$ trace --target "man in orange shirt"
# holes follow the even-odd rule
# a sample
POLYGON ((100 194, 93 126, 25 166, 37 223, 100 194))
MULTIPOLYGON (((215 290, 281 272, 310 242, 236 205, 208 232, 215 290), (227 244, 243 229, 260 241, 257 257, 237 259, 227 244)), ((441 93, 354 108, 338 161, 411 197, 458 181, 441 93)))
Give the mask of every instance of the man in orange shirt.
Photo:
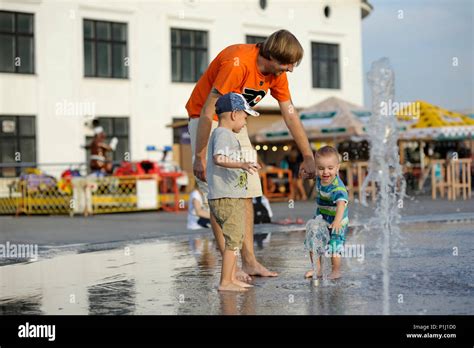
MULTIPOLYGON (((303 178, 314 178, 316 170, 313 154, 298 114, 292 103, 287 80, 286 72, 291 72, 300 63, 303 56, 303 49, 294 35, 285 30, 279 30, 268 37, 264 42, 256 44, 242 44, 232 45, 226 48, 218 54, 198 81, 186 105, 189 117, 189 130, 191 137, 191 144, 193 155, 193 169, 199 186, 207 202, 206 165, 207 146, 211 132, 217 127, 217 117, 215 113, 215 105, 218 98, 222 95, 232 92, 242 94, 252 108, 267 94, 268 88, 273 97, 278 101, 281 113, 303 157, 303 161, 300 166, 299 175, 303 178)), ((242 249, 242 271, 238 272, 238 276, 241 280, 250 281, 249 275, 264 276, 277 276, 277 272, 271 272, 258 262, 255 257, 253 245, 253 211, 252 198, 262 195, 261 184, 258 175, 250 175, 248 183, 248 196, 246 201, 245 222, 245 236, 242 249)), ((243 152, 251 156, 254 152, 245 126, 237 136, 243 152)), ((224 251, 224 238, 221 230, 215 220, 211 219, 211 223, 216 240, 220 250, 224 251)))

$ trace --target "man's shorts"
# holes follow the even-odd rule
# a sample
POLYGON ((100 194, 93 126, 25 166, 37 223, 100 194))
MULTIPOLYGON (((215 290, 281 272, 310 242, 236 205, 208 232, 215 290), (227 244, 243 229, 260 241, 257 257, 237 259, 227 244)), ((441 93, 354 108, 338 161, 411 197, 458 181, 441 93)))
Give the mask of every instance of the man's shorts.
POLYGON ((241 215, 245 210, 245 199, 241 198, 220 198, 218 199, 212 199, 208 201, 211 213, 215 218, 217 222, 222 229, 225 240, 225 250, 240 250, 242 247, 245 230, 245 225, 241 215))
MULTIPOLYGON (((240 144, 242 153, 243 153, 247 161, 257 162, 256 151, 254 150, 249 138, 246 125, 236 136, 240 144)), ((246 198, 250 198, 262 196, 261 180, 257 172, 256 174, 248 175, 248 186, 246 198)), ((192 161, 194 164, 197 132, 199 118, 191 118, 188 124, 188 128, 190 136, 192 153, 192 161)), ((195 178, 199 188, 203 195, 204 204, 208 203, 207 202, 208 191, 209 192, 207 183, 195 178)), ((218 125, 217 120, 212 122, 211 134, 218 125)), ((207 158, 207 151, 206 153, 206 160, 207 158)))

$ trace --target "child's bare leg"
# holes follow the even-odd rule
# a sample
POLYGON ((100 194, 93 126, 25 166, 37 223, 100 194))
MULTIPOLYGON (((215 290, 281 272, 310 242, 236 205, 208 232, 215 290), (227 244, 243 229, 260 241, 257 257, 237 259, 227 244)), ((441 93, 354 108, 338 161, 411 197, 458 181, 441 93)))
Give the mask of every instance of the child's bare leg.
MULTIPOLYGON (((319 256, 316 261, 317 277, 322 277, 321 261, 321 257, 323 256, 319 256)), ((314 273, 313 268, 305 273, 305 278, 312 278, 314 273)), ((310 252, 310 258, 312 265, 314 261, 313 258, 313 252, 310 252)))
MULTIPOLYGON (((237 273, 237 260, 234 264, 234 267, 232 271, 232 282, 237 285, 244 288, 249 288, 254 286, 252 285, 242 281, 238 280, 236 275, 237 273)), ((237 259, 238 252, 234 251, 234 253, 236 256, 236 261, 237 259)))
MULTIPOLYGON (((217 222, 214 215, 212 214, 211 213, 210 218, 212 230, 214 234, 217 245, 222 256, 225 250, 225 240, 222 229, 217 222)), ((247 274, 237 267, 236 274, 237 278, 248 282, 252 281, 252 278, 247 274)))
POLYGON ((300 194, 302 200, 307 200, 307 196, 303 185, 303 180, 298 178, 296 181, 297 189, 297 190, 300 194))
POLYGON ((341 256, 337 255, 333 256, 332 255, 331 261, 332 259, 332 271, 328 278, 329 279, 336 279, 341 277, 340 268, 342 260, 341 256))
MULTIPOLYGON (((313 269, 310 270, 309 270, 305 273, 304 277, 307 278, 312 278, 313 276, 313 269)), ((312 266, 313 264, 313 252, 311 251, 310 250, 309 254, 311 262, 312 266)))
POLYGON ((322 277, 322 273, 321 260, 322 256, 319 256, 317 260, 317 277, 321 278, 322 277))
POLYGON ((220 284, 218 288, 219 291, 246 291, 248 290, 236 284, 232 280, 234 272, 235 274, 236 260, 237 258, 235 253, 233 250, 229 250, 225 249, 223 253, 222 262, 222 267, 220 284))

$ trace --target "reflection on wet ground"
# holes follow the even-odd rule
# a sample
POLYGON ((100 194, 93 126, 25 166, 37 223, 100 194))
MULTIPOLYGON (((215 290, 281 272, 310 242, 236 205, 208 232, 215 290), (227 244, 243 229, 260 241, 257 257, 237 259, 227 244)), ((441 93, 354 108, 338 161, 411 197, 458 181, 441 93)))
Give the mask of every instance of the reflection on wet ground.
MULTIPOLYGON (((220 293, 216 290, 219 277, 220 258, 210 232, 197 235, 150 242, 121 245, 113 249, 61 254, 48 258, 41 257, 35 262, 4 265, 0 269, 0 314, 245 314, 382 314, 381 254, 377 250, 378 233, 359 229, 348 236, 347 244, 363 246, 363 255, 343 259, 344 277, 336 282, 326 282, 318 287, 313 287, 310 281, 303 279, 303 275, 310 265, 302 247, 304 232, 276 233, 256 237, 256 251, 258 259, 265 265, 281 274, 278 278, 254 278, 254 288, 244 294, 220 293)), ((471 223, 417 224, 403 227, 404 245, 391 254, 391 314, 472 314, 474 285, 472 266, 474 251, 471 223)))

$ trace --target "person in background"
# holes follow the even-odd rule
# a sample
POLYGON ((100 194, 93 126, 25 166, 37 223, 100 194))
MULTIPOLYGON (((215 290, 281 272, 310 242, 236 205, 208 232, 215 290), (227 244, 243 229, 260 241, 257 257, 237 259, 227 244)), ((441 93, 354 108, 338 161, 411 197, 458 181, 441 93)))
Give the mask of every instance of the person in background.
POLYGON ((269 223, 271 223, 271 219, 273 215, 272 209, 271 209, 269 201, 266 196, 261 196, 259 197, 254 197, 252 200, 254 208, 254 224, 269 223))
POLYGON ((295 148, 293 148, 290 153, 285 159, 292 174, 292 181, 293 191, 292 189, 293 195, 289 198, 292 200, 307 200, 307 195, 303 186, 303 179, 298 175, 300 167, 300 165, 303 161, 303 157, 299 151, 295 148))
POLYGON ((115 150, 119 140, 115 137, 111 139, 110 144, 105 143, 106 137, 103 127, 101 127, 98 120, 94 120, 93 123, 94 138, 90 144, 85 146, 86 149, 90 150, 90 171, 102 174, 112 174, 112 169, 113 164, 111 160, 107 158, 107 153, 115 150))
MULTIPOLYGON (((269 200, 263 195, 259 197, 254 197, 252 200, 254 208, 254 224, 268 224, 272 223, 271 218, 273 217, 273 213, 270 204, 269 200)), ((259 233, 254 235, 254 242, 259 250, 263 249, 263 245, 270 243, 271 233, 259 233)))
POLYGON ((190 195, 188 205, 187 228, 191 230, 196 230, 206 228, 210 228, 210 215, 209 211, 204 208, 203 201, 203 196, 201 192, 198 187, 197 183, 195 183, 194 188, 190 195))

